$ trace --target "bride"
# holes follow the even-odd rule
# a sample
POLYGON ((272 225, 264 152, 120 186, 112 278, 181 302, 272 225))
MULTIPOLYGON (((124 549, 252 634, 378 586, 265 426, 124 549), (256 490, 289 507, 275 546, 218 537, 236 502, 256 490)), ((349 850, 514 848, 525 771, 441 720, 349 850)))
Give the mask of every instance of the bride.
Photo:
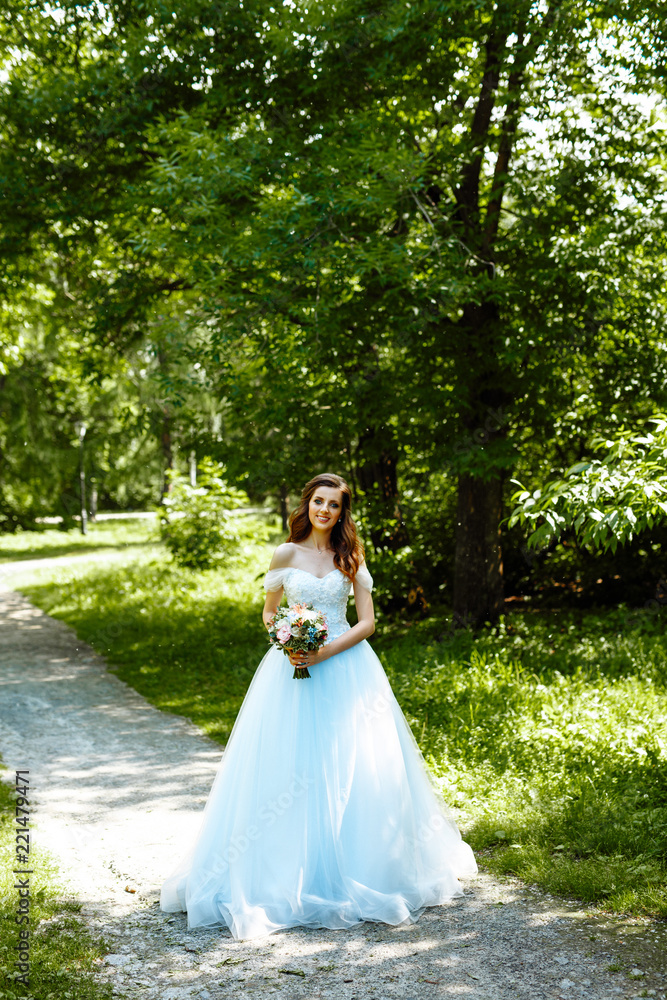
POLYGON ((459 877, 476 875, 477 867, 471 848, 462 840, 391 689, 383 667, 366 639, 374 632, 372 582, 351 515, 349 486, 340 476, 321 473, 305 485, 298 508, 291 514, 289 540, 276 549, 264 583, 267 594, 262 618, 267 625, 285 595, 288 603, 310 602, 326 615, 329 642, 315 652, 289 655, 271 646, 257 669, 236 720, 204 810, 201 827, 190 852, 161 887, 161 907, 165 912, 187 911, 188 928, 226 925, 237 940, 259 937, 293 926, 344 928, 366 920, 397 924, 416 921, 424 909, 463 895, 459 877), (352 589, 359 622, 350 628, 345 609, 352 589), (309 667, 310 679, 293 680, 293 665, 309 667))

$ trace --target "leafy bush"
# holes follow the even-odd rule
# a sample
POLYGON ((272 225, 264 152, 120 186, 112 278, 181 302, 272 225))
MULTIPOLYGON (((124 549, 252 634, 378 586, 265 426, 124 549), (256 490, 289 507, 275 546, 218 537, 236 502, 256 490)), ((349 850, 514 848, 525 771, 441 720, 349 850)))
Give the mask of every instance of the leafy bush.
POLYGON ((583 544, 595 550, 616 552, 617 546, 626 544, 642 531, 664 522, 667 514, 667 475, 665 471, 665 457, 667 453, 667 414, 660 413, 648 420, 657 425, 655 433, 636 435, 624 430, 615 441, 596 436, 590 444, 595 451, 607 450, 603 458, 579 462, 566 471, 563 478, 556 478, 531 493, 517 480, 511 480, 521 488, 511 498, 514 508, 508 520, 509 528, 516 523, 530 526, 532 530, 527 543, 529 548, 535 548, 551 539, 558 539, 567 529, 574 528, 583 544))
POLYGON ((171 490, 165 495, 162 506, 158 508, 161 537, 177 563, 183 567, 204 570, 218 564, 238 550, 244 536, 239 520, 231 511, 251 503, 246 493, 224 481, 225 467, 207 458, 198 465, 198 485, 193 487, 185 477, 177 473, 170 475, 171 490))

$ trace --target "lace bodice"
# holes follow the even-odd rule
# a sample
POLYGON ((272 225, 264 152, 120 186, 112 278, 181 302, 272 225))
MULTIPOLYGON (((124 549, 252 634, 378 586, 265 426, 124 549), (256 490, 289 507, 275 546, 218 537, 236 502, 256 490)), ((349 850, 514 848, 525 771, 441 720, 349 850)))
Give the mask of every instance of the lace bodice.
MULTIPOLYGON (((294 567, 288 567, 283 569, 269 570, 264 578, 264 588, 268 591, 276 591, 283 587, 288 605, 299 602, 310 603, 324 614, 328 627, 328 637, 330 641, 348 630, 350 626, 346 617, 346 609, 352 586, 351 582, 339 569, 335 569, 322 578, 317 577, 307 571, 294 567)), ((356 581, 367 590, 372 591, 373 583, 371 575, 364 565, 357 572, 356 581)))

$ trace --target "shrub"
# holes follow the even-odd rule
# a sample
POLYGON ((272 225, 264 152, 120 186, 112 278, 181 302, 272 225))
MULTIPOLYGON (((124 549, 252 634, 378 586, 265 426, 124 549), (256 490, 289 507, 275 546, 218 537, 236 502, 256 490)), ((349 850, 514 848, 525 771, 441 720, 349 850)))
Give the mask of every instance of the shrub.
POLYGON ((193 487, 185 477, 177 473, 169 476, 171 488, 158 509, 161 536, 179 566, 202 570, 219 564, 238 550, 244 536, 238 519, 231 511, 250 503, 247 493, 225 482, 225 467, 207 458, 198 465, 198 485, 193 487))

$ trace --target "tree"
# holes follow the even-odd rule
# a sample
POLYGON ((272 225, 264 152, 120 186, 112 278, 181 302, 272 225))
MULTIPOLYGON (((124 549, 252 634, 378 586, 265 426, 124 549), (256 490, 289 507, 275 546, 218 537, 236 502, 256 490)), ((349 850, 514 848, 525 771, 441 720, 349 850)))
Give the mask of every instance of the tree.
MULTIPOLYGON (((443 473, 458 480, 454 604, 459 620, 482 621, 502 608, 501 519, 511 471, 576 453, 592 429, 604 431, 627 412, 640 416, 663 404, 665 366, 660 337, 664 316, 664 164, 659 117, 635 96, 660 94, 665 31, 658 9, 606 3, 584 8, 573 0, 389 4, 375 11, 356 1, 272 7, 263 0, 247 0, 243 6, 184 0, 173 6, 107 4, 104 25, 79 6, 35 7, 38 24, 9 76, 1 111, 12 141, 4 150, 11 219, 24 218, 28 191, 35 206, 21 240, 3 247, 30 245, 34 263, 58 257, 54 285, 67 300, 63 272, 75 278, 78 329, 93 368, 162 324, 184 368, 198 364, 211 392, 222 398, 229 429, 246 465, 267 455, 265 486, 292 488, 305 463, 340 463, 367 498, 370 534, 384 551, 406 549, 413 535, 400 493, 409 461, 412 492, 420 482, 438 504, 443 473), (61 7, 63 52, 53 50, 46 26, 61 7)), ((25 274, 26 253, 11 266, 25 274)))
POLYGON ((586 391, 593 410, 609 392, 609 370, 623 371, 624 387, 611 406, 621 411, 645 374, 656 388, 664 377, 664 352, 656 354, 663 314, 664 246, 655 236, 663 220, 662 154, 657 125, 633 92, 654 93, 659 85, 661 25, 656 13, 608 3, 591 12, 572 2, 535 3, 516 1, 440 7, 437 3, 391 4, 372 14, 353 2, 332 8, 294 6, 277 12, 258 2, 233 11, 189 5, 212 39, 205 56, 209 92, 204 106, 167 124, 154 136, 164 155, 151 168, 158 222, 140 234, 140 247, 174 262, 200 292, 210 315, 210 358, 224 357, 228 387, 243 379, 249 355, 269 388, 253 405, 253 417, 262 423, 279 409, 282 423, 314 427, 339 451, 350 438, 357 479, 368 477, 396 510, 396 466, 416 442, 430 469, 445 465, 459 478, 454 605, 459 619, 477 621, 499 614, 503 597, 500 537, 504 485, 530 431, 535 448, 586 391), (259 38, 262 58, 254 41, 241 67, 230 38, 259 38))
POLYGON ((172 488, 164 500, 159 512, 161 535, 178 565, 196 569, 208 569, 230 557, 240 546, 243 536, 233 512, 250 502, 246 493, 226 483, 224 466, 205 458, 198 466, 199 475, 197 485, 193 485, 180 475, 170 475, 172 488))

